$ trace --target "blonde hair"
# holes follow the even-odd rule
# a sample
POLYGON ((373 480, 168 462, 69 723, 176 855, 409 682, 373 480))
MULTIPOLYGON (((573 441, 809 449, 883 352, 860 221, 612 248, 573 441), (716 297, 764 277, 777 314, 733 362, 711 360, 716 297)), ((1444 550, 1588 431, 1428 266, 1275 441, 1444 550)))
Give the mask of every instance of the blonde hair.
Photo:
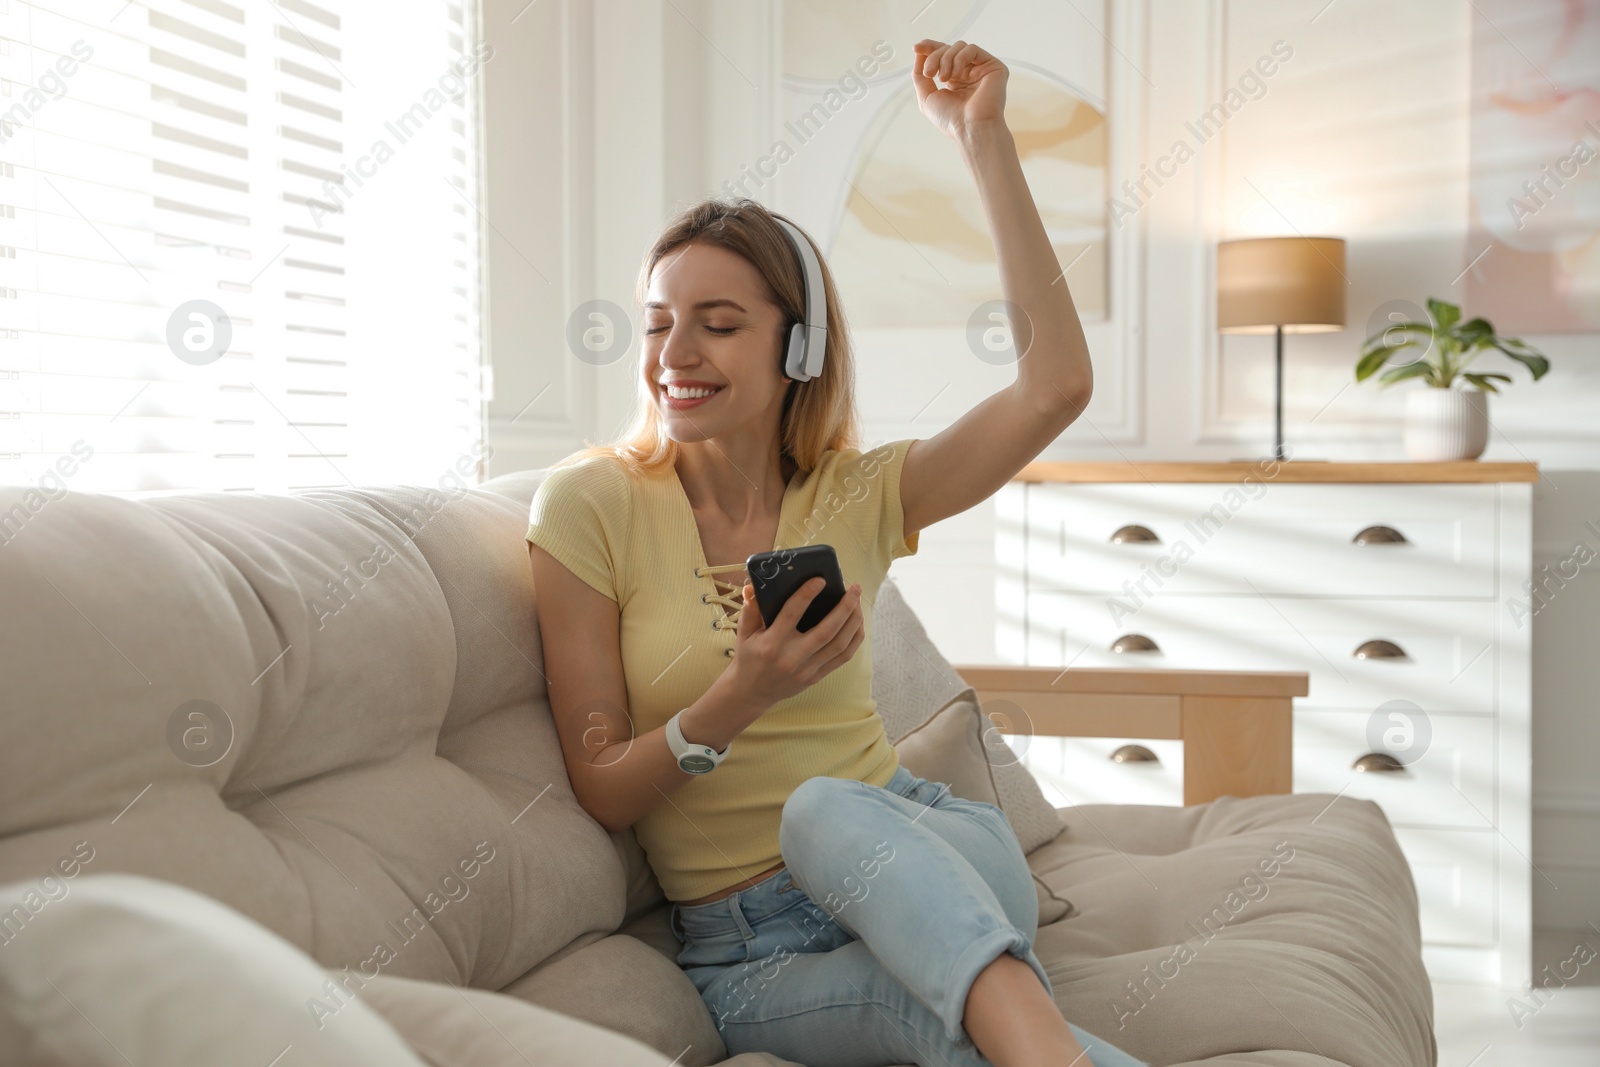
MULTIPOLYGON (((790 325, 804 320, 804 280, 796 251, 775 219, 779 217, 748 197, 728 200, 712 198, 693 205, 671 220, 650 248, 640 273, 636 298, 641 305, 646 297, 652 272, 661 259, 686 245, 697 243, 725 248, 749 262, 766 282, 769 297, 787 318, 777 359, 786 348, 790 325)), ((810 234, 806 235, 822 266, 827 312, 827 350, 824 370, 810 381, 788 383, 779 430, 780 451, 805 476, 818 465, 824 452, 859 447, 860 431, 856 409, 853 353, 846 322, 830 270, 810 234)), ((657 473, 676 464, 681 445, 666 435, 657 397, 642 373, 636 375, 637 398, 632 422, 616 441, 601 446, 592 443, 552 465, 560 468, 598 456, 616 457, 634 473, 657 473)))

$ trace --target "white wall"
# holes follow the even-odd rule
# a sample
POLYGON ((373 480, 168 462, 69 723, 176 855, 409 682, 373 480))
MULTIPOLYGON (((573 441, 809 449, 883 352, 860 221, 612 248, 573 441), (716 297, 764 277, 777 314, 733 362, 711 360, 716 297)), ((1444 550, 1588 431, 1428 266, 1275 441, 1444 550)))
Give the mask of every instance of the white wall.
MULTIPOLYGON (((1129 413, 1112 413, 1114 445, 1080 422, 1043 459, 1220 460, 1263 455, 1271 438, 1271 339, 1210 334, 1210 249, 1217 238, 1318 231, 1348 238, 1349 331, 1289 338, 1285 430, 1299 458, 1398 459, 1402 391, 1350 384, 1355 349, 1371 311, 1388 299, 1461 298, 1466 236, 1470 3, 1460 0, 1115 0, 1128 35, 1117 47, 1151 79, 1134 126, 1152 160, 1279 39, 1295 50, 1253 101, 1142 212, 1142 347, 1126 354, 1129 413)), ((763 152, 782 116, 777 92, 782 20, 776 4, 694 0, 484 0, 484 24, 498 58, 485 67, 491 357, 497 374, 490 429, 496 473, 549 463, 587 440, 608 440, 630 410, 637 349, 601 368, 573 358, 563 339, 570 310, 597 296, 631 309, 637 265, 658 228, 676 208, 719 191, 720 180, 763 152)), ((1600 788, 1593 764, 1600 751, 1600 660, 1589 646, 1600 624, 1600 562, 1582 570, 1532 619, 1535 653, 1535 862, 1549 879, 1535 878, 1537 924, 1573 926, 1600 917, 1600 788)), ((1491 400, 1495 429, 1484 460, 1536 460, 1546 475, 1535 488, 1535 570, 1567 558, 1579 538, 1600 549, 1600 475, 1600 336, 1527 337, 1552 357, 1552 373, 1536 385, 1518 368, 1510 391, 1491 400)), ((983 506, 924 532, 919 555, 896 563, 894 574, 942 650, 957 663, 994 658, 993 506, 983 506)), ((927 436, 940 429, 938 418, 906 423, 893 397, 862 395, 868 437, 927 436)), ((1039 0, 999 0, 1009 18, 1039 0)), ((923 36, 907 26, 903 49, 923 36)))

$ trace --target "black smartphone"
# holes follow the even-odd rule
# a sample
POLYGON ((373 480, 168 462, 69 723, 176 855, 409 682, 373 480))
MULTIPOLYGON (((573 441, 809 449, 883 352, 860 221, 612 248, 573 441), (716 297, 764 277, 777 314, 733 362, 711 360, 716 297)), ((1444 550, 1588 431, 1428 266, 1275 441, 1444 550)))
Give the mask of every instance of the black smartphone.
POLYGON ((767 626, 772 626, 788 598, 810 579, 821 576, 827 584, 811 602, 797 624, 796 631, 805 632, 822 620, 845 595, 846 590, 834 546, 823 543, 753 554, 746 561, 747 578, 753 586, 758 607, 767 626))

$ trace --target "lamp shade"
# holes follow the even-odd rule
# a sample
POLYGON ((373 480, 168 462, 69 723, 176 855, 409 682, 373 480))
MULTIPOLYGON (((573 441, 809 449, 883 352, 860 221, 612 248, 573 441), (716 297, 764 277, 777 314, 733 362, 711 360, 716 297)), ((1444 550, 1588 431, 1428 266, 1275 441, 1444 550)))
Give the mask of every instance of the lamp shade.
POLYGON ((1286 333, 1328 332, 1344 329, 1347 281, 1344 275, 1345 242, 1342 238, 1293 236, 1245 239, 1220 242, 1217 251, 1217 327, 1220 332, 1271 333, 1280 325, 1286 333))

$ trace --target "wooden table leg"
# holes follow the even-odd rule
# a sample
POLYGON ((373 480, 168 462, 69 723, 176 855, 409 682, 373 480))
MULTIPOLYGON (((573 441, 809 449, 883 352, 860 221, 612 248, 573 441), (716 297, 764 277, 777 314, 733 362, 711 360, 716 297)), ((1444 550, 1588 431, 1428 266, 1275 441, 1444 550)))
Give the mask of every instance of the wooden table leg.
POLYGON ((1241 797, 1292 792, 1292 699, 1279 697, 1185 696, 1182 703, 1182 730, 1184 758, 1184 805, 1204 804, 1226 794, 1241 797))

